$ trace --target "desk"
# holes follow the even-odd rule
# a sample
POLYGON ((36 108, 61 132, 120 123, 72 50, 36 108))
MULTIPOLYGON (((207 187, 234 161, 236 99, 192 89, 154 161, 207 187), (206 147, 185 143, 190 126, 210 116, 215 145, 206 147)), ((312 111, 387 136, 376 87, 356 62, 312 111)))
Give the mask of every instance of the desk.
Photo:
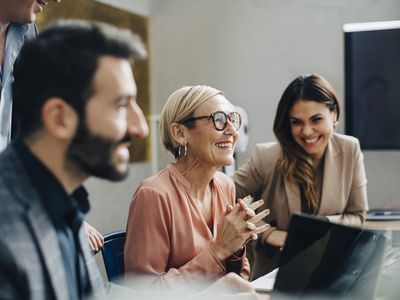
POLYGON ((367 229, 378 230, 400 230, 400 220, 392 220, 378 221, 374 220, 376 221, 365 221, 363 225, 363 228, 367 229))
POLYGON ((373 230, 387 230, 392 231, 391 240, 391 246, 394 247, 400 248, 400 220, 391 220, 379 221, 373 220, 375 221, 365 221, 363 225, 363 228, 373 230))

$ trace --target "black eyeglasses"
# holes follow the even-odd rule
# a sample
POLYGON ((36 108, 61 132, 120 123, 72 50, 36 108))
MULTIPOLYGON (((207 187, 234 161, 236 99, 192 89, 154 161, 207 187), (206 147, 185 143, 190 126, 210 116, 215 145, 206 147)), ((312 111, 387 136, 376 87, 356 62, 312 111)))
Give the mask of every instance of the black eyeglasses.
POLYGON ((204 119, 208 120, 212 119, 215 129, 219 131, 222 131, 226 129, 228 120, 229 120, 235 129, 237 131, 238 131, 240 127, 242 122, 241 115, 237 112, 232 112, 228 114, 222 111, 218 111, 206 116, 193 117, 180 122, 183 124, 195 121, 195 120, 204 119))

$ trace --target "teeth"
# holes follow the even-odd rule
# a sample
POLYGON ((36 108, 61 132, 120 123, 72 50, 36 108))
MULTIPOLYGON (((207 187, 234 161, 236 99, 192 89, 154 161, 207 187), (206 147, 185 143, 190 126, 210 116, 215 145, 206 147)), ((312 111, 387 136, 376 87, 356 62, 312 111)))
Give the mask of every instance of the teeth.
POLYGON ((304 141, 308 144, 314 143, 317 142, 318 138, 319 137, 314 137, 316 138, 308 139, 304 139, 304 141))
POLYGON ((231 148, 232 146, 232 144, 230 143, 220 143, 215 145, 218 147, 223 148, 228 148, 226 147, 231 148))

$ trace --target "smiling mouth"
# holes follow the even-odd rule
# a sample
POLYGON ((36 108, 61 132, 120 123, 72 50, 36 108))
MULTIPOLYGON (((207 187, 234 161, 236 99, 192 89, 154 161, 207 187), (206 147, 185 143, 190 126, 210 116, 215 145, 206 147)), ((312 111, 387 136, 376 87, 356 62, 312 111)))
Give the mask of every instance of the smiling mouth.
POLYGON ((232 149, 233 145, 231 144, 233 143, 227 142, 223 143, 217 143, 216 146, 220 148, 225 148, 223 149, 227 148, 232 149))
POLYGON ((308 138, 302 138, 302 139, 306 145, 314 144, 319 141, 320 137, 321 136, 316 136, 318 137, 308 138))

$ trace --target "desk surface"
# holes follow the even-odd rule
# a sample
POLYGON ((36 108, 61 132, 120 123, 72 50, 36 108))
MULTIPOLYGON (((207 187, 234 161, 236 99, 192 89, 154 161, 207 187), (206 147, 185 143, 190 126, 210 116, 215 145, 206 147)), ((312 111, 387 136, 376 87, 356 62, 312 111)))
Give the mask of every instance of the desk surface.
POLYGON ((387 220, 383 221, 365 221, 363 225, 363 228, 369 229, 380 230, 400 230, 400 220, 394 220, 390 221, 387 220))

